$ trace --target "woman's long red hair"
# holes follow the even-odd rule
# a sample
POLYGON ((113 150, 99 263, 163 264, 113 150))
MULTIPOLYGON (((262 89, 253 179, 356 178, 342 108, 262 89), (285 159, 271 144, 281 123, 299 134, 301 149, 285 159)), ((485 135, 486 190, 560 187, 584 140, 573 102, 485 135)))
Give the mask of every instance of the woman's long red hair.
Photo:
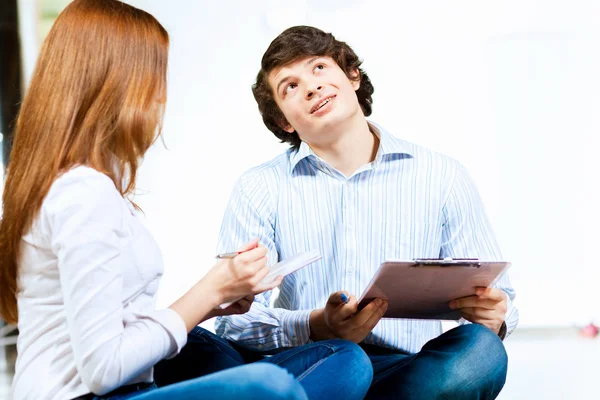
POLYGON ((143 11, 116 0, 74 0, 58 17, 42 47, 29 89, 24 99, 16 125, 13 145, 3 195, 3 211, 0 223, 0 316, 9 323, 17 322, 18 264, 22 236, 30 229, 53 182, 60 174, 77 165, 86 165, 109 176, 124 197, 134 189, 139 160, 159 135, 166 92, 166 76, 169 40, 167 32, 154 17, 143 11))

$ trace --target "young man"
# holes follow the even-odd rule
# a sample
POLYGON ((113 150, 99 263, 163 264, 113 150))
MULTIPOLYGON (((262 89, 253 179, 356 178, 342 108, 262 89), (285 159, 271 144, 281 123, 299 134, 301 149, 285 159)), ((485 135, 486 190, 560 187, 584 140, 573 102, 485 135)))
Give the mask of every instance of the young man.
POLYGON ((269 249, 268 257, 271 263, 289 258, 299 252, 317 249, 324 256, 321 260, 285 278, 271 307, 271 293, 259 295, 247 314, 219 318, 216 333, 244 349, 271 352, 332 338, 341 338, 359 343, 370 357, 374 370, 373 382, 368 393, 368 398, 437 399, 490 399, 496 397, 505 382, 507 358, 502 341, 517 325, 518 313, 512 302, 515 294, 506 276, 493 289, 479 288, 476 295, 452 301, 449 307, 460 310, 465 321, 458 327, 443 334, 440 321, 393 319, 380 320, 388 305, 379 299, 358 312, 356 298, 364 289, 382 261, 389 259, 438 258, 448 257, 499 260, 501 256, 476 189, 464 168, 453 159, 396 138, 380 126, 366 120, 371 113, 373 87, 357 56, 347 44, 316 28, 300 26, 286 30, 274 40, 264 54, 253 92, 265 124, 280 140, 291 144, 291 148, 278 157, 245 173, 236 184, 223 221, 218 252, 226 252, 255 237, 269 249), (342 292, 350 298, 347 303, 340 301, 342 292))

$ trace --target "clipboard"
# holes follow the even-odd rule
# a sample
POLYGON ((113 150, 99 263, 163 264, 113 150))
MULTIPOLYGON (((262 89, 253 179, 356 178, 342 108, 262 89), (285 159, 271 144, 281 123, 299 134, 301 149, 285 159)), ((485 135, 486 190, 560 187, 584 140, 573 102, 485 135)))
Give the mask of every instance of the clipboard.
POLYGON ((384 318, 432 319, 441 320, 457 320, 461 318, 460 312, 449 308, 448 303, 454 299, 474 295, 476 287, 492 287, 506 272, 512 263, 505 261, 481 261, 477 259, 417 259, 410 261, 386 261, 382 263, 360 298, 358 308, 362 309, 371 301, 376 298, 386 299, 389 304, 384 318))

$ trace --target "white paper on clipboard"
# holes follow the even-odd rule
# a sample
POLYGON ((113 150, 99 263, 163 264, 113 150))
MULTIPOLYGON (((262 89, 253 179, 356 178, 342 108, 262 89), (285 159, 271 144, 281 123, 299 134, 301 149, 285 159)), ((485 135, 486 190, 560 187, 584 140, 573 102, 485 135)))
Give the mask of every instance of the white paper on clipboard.
POLYGON ((449 260, 438 260, 388 261, 384 261, 359 299, 359 310, 375 298, 382 298, 388 300, 388 308, 383 318, 398 318, 456 320, 461 319, 459 310, 451 310, 448 305, 451 300, 476 294, 475 287, 492 287, 506 272, 512 263, 504 261, 483 261, 471 259, 459 259, 449 260))

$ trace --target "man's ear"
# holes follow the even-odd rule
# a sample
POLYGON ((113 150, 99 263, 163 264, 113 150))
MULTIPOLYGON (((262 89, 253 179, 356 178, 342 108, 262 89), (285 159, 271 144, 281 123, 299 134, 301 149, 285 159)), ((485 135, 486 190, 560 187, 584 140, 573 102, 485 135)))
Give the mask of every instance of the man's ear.
POLYGON ((280 125, 283 130, 289 133, 291 133, 295 132, 295 129, 288 123, 284 124, 286 125, 280 125))
POLYGON ((291 133, 295 132, 295 130, 284 117, 282 120, 278 121, 278 123, 277 123, 281 129, 289 133, 291 133))
POLYGON ((350 72, 350 81, 354 91, 357 91, 360 87, 360 74, 357 68, 354 69, 354 70, 350 72))

